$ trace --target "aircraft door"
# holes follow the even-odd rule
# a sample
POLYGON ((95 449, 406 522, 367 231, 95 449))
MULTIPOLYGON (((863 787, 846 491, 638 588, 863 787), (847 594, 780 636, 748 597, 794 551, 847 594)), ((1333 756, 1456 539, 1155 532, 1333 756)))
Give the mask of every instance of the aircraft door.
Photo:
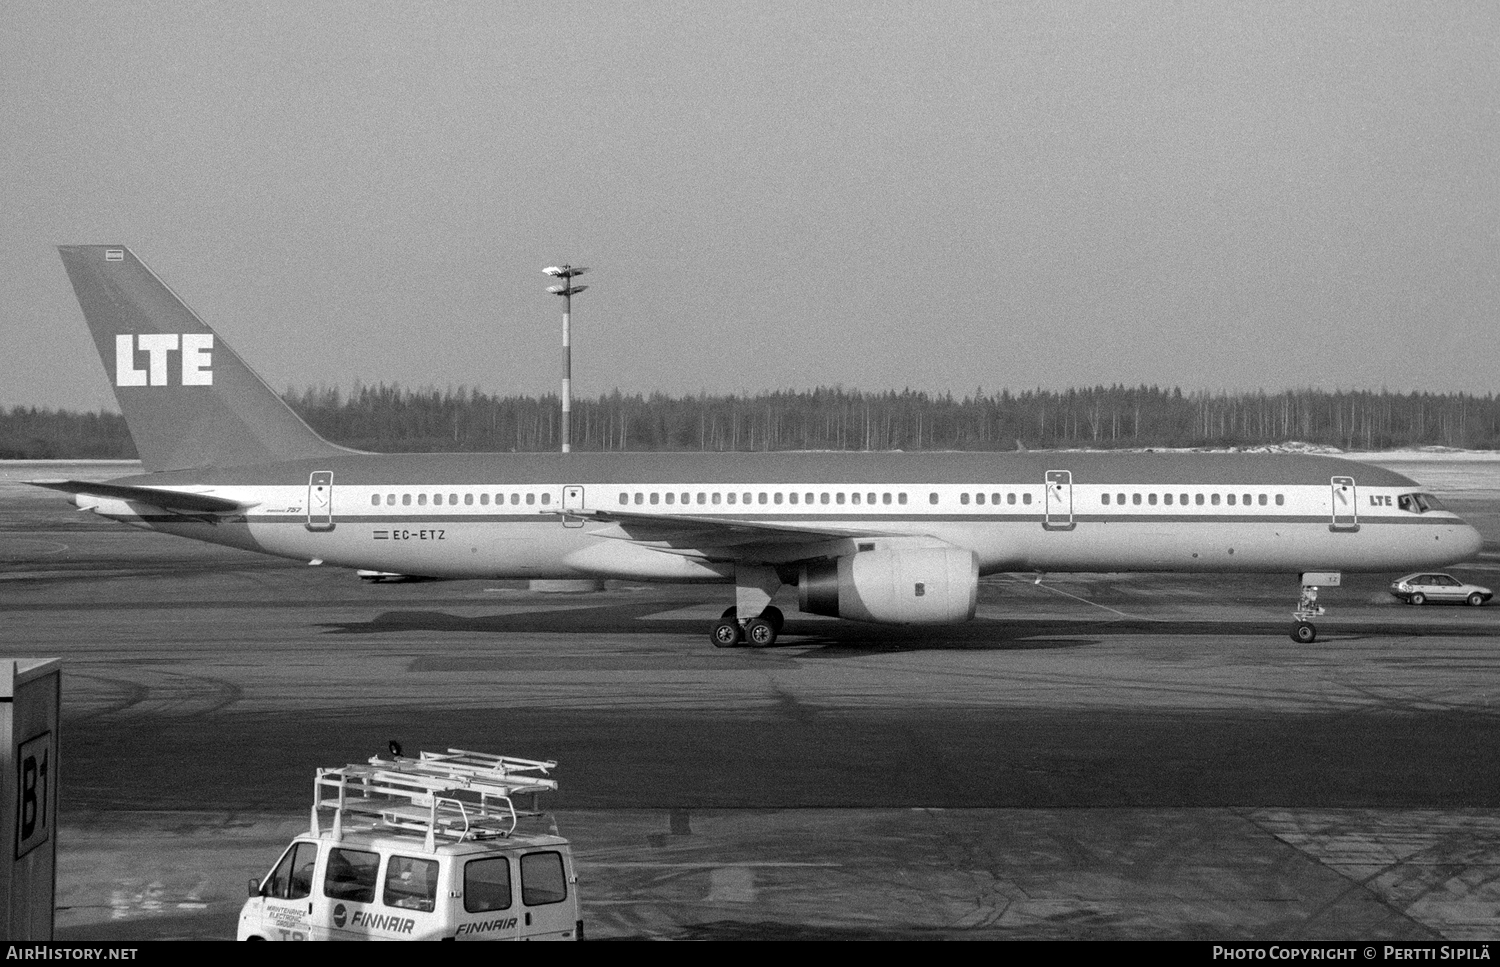
POLYGON ((1046 471, 1045 515, 1044 527, 1049 530, 1069 530, 1074 529, 1071 472, 1063 470, 1046 471))
POLYGON ((576 485, 564 486, 562 505, 562 520, 565 527, 578 528, 583 526, 584 520, 580 517, 570 515, 569 511, 580 511, 584 509, 584 488, 576 485))
POLYGON ((1359 531, 1356 503, 1357 494, 1355 480, 1350 477, 1332 477, 1331 481, 1332 515, 1330 530, 1335 531, 1350 532, 1359 531))
POLYGON ((312 473, 309 480, 307 502, 307 519, 306 528, 310 531, 330 531, 334 529, 333 515, 332 472, 326 471, 317 471, 312 473))

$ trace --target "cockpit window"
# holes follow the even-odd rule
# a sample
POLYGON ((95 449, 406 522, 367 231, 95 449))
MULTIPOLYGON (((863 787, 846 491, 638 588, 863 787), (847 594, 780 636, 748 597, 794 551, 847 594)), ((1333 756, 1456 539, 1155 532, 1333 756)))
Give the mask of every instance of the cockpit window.
POLYGON ((1401 494, 1397 500, 1399 509, 1414 513, 1424 513, 1444 509, 1440 502, 1432 494, 1418 493, 1401 494))

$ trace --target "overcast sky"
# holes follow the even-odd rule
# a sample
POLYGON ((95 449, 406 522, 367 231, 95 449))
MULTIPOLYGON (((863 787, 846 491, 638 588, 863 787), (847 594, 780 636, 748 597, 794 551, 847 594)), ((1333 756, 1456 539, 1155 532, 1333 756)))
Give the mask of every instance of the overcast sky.
POLYGON ((275 387, 390 382, 533 394, 554 390, 560 373, 560 299, 546 295, 541 267, 566 260, 594 268, 575 304, 575 391, 698 393, 820 387, 955 391, 1150 383, 1206 390, 1303 387, 1495 392, 1500 362, 1500 8, 1495 2, 1094 3, 590 3, 76 2, 7 0, 0 28, 0 403, 115 409, 54 244, 127 243, 275 387))

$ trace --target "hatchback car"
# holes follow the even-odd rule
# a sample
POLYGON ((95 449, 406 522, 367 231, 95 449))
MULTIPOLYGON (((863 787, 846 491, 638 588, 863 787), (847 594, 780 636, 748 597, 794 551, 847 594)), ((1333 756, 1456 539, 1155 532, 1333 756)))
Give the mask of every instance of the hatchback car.
POLYGON ((1401 578, 1391 585, 1389 593, 1411 605, 1420 605, 1430 602, 1462 602, 1474 606, 1482 605, 1492 597, 1493 592, 1487 588, 1462 582, 1447 573, 1415 573, 1401 578))

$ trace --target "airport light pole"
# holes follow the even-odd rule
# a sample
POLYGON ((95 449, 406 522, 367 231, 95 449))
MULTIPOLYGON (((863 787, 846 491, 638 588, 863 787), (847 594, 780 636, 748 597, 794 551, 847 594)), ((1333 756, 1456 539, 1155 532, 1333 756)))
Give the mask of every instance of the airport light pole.
POLYGON ((572 285, 572 279, 588 271, 587 267, 564 265, 547 267, 543 270, 546 275, 563 280, 562 284, 549 287, 547 292, 564 297, 563 326, 563 360, 561 434, 561 452, 568 453, 571 448, 571 357, 570 334, 571 299, 574 294, 583 292, 588 286, 572 285))

